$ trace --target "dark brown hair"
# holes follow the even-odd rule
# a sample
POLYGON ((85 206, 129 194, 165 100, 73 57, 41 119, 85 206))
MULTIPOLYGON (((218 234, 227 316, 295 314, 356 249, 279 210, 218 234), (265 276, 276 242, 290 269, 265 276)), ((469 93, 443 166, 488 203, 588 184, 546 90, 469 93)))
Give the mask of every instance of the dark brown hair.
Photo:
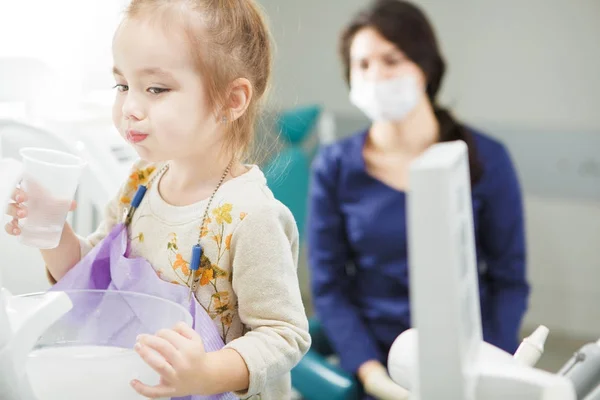
POLYGON ((439 106, 436 101, 446 67, 437 43, 434 31, 425 14, 416 6, 406 1, 398 0, 376 0, 367 8, 358 13, 346 28, 341 37, 340 48, 346 82, 350 84, 351 65, 350 60, 350 48, 355 35, 362 29, 370 27, 376 30, 387 40, 392 43, 410 59, 421 68, 426 77, 427 83, 426 93, 432 105, 440 127, 440 142, 462 140, 467 144, 469 153, 469 164, 472 184, 478 182, 483 172, 482 166, 478 158, 472 134, 463 125, 456 121, 449 111, 439 106))

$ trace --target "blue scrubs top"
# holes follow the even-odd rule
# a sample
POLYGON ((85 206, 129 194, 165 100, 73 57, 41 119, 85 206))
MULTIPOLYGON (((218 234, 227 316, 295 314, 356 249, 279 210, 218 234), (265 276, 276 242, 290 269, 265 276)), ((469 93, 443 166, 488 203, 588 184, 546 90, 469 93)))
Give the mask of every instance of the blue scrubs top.
MULTIPOLYGON (((388 352, 395 338, 411 325, 409 299, 406 230, 406 194, 391 187, 368 174, 362 152, 368 132, 362 132, 321 149, 313 164, 307 229, 308 251, 315 311, 333 347, 340 357, 342 368, 354 374, 361 364, 371 359, 379 360, 386 365, 388 352)), ((527 307, 529 288, 526 278, 526 254, 521 190, 509 154, 502 144, 483 134, 471 130, 484 171, 481 179, 472 188, 472 197, 477 257, 480 271, 479 282, 484 340, 512 353, 517 349, 520 324, 527 307)))

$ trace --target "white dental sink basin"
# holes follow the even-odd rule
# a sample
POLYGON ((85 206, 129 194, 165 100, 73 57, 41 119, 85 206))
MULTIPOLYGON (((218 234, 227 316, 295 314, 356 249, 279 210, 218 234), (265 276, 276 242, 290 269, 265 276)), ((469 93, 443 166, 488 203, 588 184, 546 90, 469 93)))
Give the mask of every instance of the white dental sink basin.
MULTIPOLYGON (((179 305, 161 298, 136 293, 112 291, 66 291, 74 307, 49 328, 38 341, 27 359, 26 370, 35 400, 54 400, 75 399, 98 400, 132 400, 145 399, 131 388, 130 381, 136 379, 151 386, 159 383, 159 376, 133 350, 137 335, 144 333, 153 334, 164 328, 171 328, 178 322, 192 323, 192 318, 188 311, 179 305)), ((26 297, 40 296, 35 294, 26 297)))

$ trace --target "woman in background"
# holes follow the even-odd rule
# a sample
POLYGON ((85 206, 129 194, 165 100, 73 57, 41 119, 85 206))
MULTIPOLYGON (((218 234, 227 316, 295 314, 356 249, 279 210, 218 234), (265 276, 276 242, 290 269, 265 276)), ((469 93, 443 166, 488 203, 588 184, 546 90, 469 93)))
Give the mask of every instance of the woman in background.
POLYGON ((468 145, 477 256, 480 271, 479 282, 484 340, 512 353, 516 350, 520 325, 527 306, 529 288, 526 278, 526 253, 521 190, 509 154, 502 144, 458 122, 435 101, 446 69, 432 28, 423 12, 409 2, 394 0, 379 0, 357 15, 341 36, 341 54, 352 103, 373 121, 368 129, 322 149, 314 162, 308 228, 309 258, 315 309, 326 334, 340 357, 342 368, 358 377, 363 384, 377 377, 382 384, 389 378, 385 369, 389 350, 395 338, 411 326, 406 238, 406 196, 409 164, 435 142, 462 140, 468 145))

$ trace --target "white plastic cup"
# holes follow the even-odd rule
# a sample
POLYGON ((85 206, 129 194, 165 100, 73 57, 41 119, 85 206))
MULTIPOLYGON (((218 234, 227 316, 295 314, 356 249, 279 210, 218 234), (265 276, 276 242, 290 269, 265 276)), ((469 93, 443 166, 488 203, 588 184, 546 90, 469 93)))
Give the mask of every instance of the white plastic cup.
POLYGON ((19 235, 20 241, 25 245, 42 249, 55 249, 59 244, 70 207, 75 195, 83 170, 87 163, 81 158, 68 153, 42 148, 24 148, 19 151, 23 161, 24 170, 21 187, 27 194, 27 200, 25 204, 28 210, 27 217, 20 221, 21 236, 19 235))

